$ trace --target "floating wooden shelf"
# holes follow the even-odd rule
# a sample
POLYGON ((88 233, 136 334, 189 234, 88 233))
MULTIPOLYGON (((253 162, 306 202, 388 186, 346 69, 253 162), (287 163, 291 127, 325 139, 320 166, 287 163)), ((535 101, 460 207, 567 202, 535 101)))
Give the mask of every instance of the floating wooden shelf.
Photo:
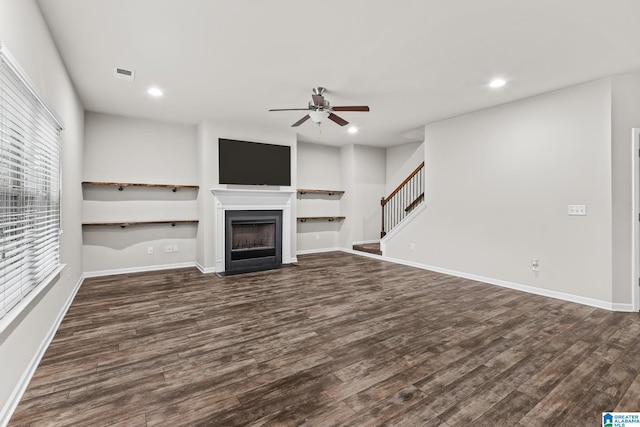
POLYGON ((196 224, 200 221, 196 220, 177 220, 171 221, 141 221, 119 222, 112 222, 90 223, 83 223, 82 226, 85 227, 97 227, 114 226, 118 226, 124 228, 128 226, 143 225, 159 225, 168 224, 172 226, 175 226, 179 224, 196 224))
POLYGON ((192 185, 164 184, 156 184, 134 183, 112 182, 97 182, 86 181, 82 182, 83 185, 100 186, 109 186, 118 187, 118 190, 121 191, 126 187, 146 187, 163 188, 167 188, 172 189, 174 193, 179 189, 198 189, 200 186, 192 185))
POLYGON ((330 190, 308 189, 297 189, 297 192, 302 195, 309 193, 314 194, 326 194, 330 196, 333 195, 341 195, 345 193, 345 191, 343 190, 330 190))
POLYGON ((346 216, 320 216, 316 217, 298 217, 299 222, 316 221, 327 221, 331 222, 339 220, 344 220, 346 216))

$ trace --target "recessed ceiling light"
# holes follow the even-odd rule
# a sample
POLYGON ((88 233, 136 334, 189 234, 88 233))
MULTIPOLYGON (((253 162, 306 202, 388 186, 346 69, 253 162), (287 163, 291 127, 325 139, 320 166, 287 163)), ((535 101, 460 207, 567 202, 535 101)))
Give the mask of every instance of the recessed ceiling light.
POLYGON ((488 85, 492 88, 498 88, 504 86, 506 83, 506 81, 502 79, 498 78, 493 80, 488 85))
POLYGON ((358 132, 358 128, 354 126, 350 126, 352 127, 349 127, 348 131, 350 134, 354 134, 358 132))
POLYGON ((147 92, 148 94, 154 97, 159 97, 163 95, 163 91, 157 87, 152 87, 147 90, 147 92))

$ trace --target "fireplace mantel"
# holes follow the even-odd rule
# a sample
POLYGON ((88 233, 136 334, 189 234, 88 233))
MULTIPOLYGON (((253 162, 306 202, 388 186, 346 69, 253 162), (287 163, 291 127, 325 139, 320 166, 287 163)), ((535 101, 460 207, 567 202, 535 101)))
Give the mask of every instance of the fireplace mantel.
POLYGON ((295 190, 264 190, 242 189, 212 188, 211 191, 216 198, 218 203, 222 203, 223 206, 237 206, 242 209, 252 210, 246 206, 259 206, 260 209, 264 209, 264 205, 290 206, 291 199, 291 195, 295 193, 295 190))
POLYGON ((215 199, 215 216, 214 220, 215 244, 215 272, 225 272, 225 250, 224 227, 225 210, 282 210, 282 260, 284 264, 295 262, 291 255, 291 235, 292 231, 291 212, 291 197, 295 190, 273 190, 212 188, 211 192, 215 199))

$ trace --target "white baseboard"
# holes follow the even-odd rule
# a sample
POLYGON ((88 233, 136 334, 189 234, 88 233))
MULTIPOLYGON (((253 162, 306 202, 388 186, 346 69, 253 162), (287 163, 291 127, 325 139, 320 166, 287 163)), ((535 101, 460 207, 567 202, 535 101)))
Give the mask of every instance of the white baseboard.
POLYGON ((301 250, 296 252, 296 255, 303 255, 321 253, 340 251, 344 251, 345 249, 337 247, 334 247, 330 248, 322 248, 305 250, 301 250))
POLYGON ((637 312, 634 308, 633 304, 619 303, 611 303, 611 309, 609 310, 620 312, 637 312))
POLYGON ((380 242, 380 239, 374 239, 376 240, 371 240, 359 241, 353 242, 352 245, 357 245, 372 244, 376 244, 380 242))
POLYGON ((195 262, 186 262, 182 263, 136 267, 120 269, 106 270, 87 272, 83 273, 85 278, 99 277, 122 274, 145 272, 192 267, 196 267, 203 271, 202 267, 195 262))
MULTIPOLYGON (((575 295, 511 282, 448 269, 438 267, 389 257, 382 257, 382 259, 399 264, 410 266, 453 276, 508 288, 533 294, 581 304, 613 311, 632 312, 633 308, 632 304, 622 304, 599 300, 582 296, 575 295)), ((364 255, 359 252, 352 252, 358 255, 364 255)))
POLYGON ((314 254, 332 252, 342 252, 369 257, 377 259, 384 259, 382 256, 366 252, 357 251, 352 249, 337 247, 331 248, 323 248, 307 250, 298 251, 297 254, 300 255, 314 254))
POLYGON ((366 257, 373 258, 380 260, 386 260, 383 256, 367 252, 352 250, 354 249, 346 249, 342 248, 338 250, 340 250, 343 252, 366 257))
POLYGON ((215 268, 215 267, 204 268, 201 264, 196 262, 195 265, 196 269, 197 267, 199 271, 204 274, 209 274, 216 273, 215 268))
POLYGON ((86 276, 82 275, 77 282, 62 309, 59 313, 54 322, 27 366, 14 390, 6 403, 0 410, 0 426, 5 427, 8 425, 10 419, 18 405, 28 386, 30 381, 36 370, 49 345, 53 339, 62 321, 74 299, 86 276))
MULTIPOLYGON (((437 267, 424 264, 347 249, 335 247, 298 251, 297 255, 340 251, 356 255, 400 264, 476 281, 508 288, 533 294, 619 312, 633 312, 633 304, 615 303, 549 290, 452 270, 437 267)), ((19 382, 6 403, 0 410, 0 427, 6 427, 39 364, 83 282, 87 278, 135 272, 140 272, 189 267, 195 267, 204 273, 208 273, 210 269, 206 269, 198 263, 187 263, 89 272, 82 275, 74 287, 65 304, 22 375, 19 382)))

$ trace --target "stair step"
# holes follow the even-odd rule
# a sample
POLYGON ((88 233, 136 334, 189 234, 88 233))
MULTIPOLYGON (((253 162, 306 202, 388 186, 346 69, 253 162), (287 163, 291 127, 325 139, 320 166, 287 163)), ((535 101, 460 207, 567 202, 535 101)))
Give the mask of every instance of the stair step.
POLYGON ((371 243, 369 244, 361 244, 353 245, 353 250, 370 253, 378 255, 382 255, 382 253, 380 249, 380 244, 378 243, 371 243))

